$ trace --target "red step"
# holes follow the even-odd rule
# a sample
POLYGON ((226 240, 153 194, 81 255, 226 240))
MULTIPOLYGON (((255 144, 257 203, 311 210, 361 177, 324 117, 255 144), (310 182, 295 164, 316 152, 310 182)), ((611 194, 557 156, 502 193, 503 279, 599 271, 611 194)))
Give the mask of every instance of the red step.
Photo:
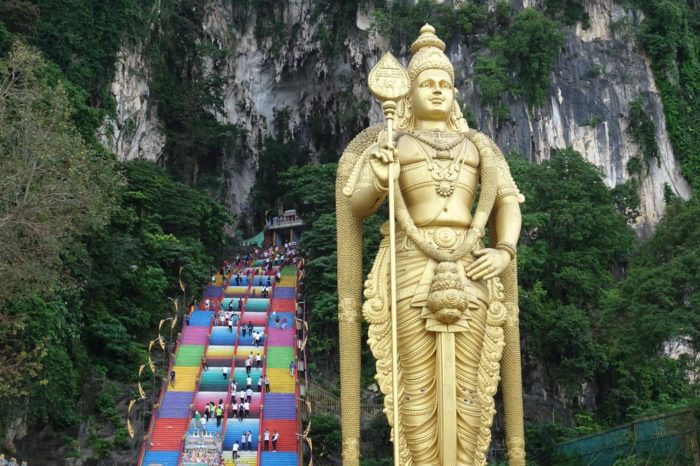
MULTIPOLYGON (((271 439, 275 430, 279 430, 280 438, 277 444, 277 451, 297 451, 297 433, 298 424, 296 420, 281 420, 264 418, 263 423, 263 427, 260 432, 261 432, 261 437, 266 428, 270 431, 270 437, 271 439)), ((272 443, 270 443, 270 447, 272 450, 272 443)))
POLYGON ((151 436, 149 450, 180 450, 182 446, 183 436, 188 426, 189 419, 160 418, 156 420, 154 428, 151 436))

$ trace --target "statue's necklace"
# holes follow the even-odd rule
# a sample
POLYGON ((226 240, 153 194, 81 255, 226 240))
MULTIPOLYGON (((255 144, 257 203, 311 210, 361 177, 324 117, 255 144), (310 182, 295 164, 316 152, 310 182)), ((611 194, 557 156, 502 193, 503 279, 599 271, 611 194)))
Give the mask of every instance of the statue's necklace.
POLYGON ((417 139, 435 150, 435 156, 431 157, 424 151, 426 157, 427 167, 433 179, 438 182, 436 188, 437 193, 443 197, 450 197, 454 191, 454 185, 460 173, 466 153, 466 151, 461 151, 456 158, 449 152, 463 142, 466 138, 466 134, 462 134, 458 137, 447 140, 443 139, 442 134, 438 132, 428 133, 432 135, 432 138, 426 137, 425 133, 411 132, 410 134, 417 139), (446 165, 442 165, 438 162, 450 162, 446 165))

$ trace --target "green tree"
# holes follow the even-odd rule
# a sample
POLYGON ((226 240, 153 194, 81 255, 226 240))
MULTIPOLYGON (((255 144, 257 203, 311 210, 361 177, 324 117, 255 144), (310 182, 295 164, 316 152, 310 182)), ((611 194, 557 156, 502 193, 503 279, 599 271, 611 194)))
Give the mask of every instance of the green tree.
POLYGON ((516 14, 507 30, 502 37, 497 37, 491 42, 491 47, 501 52, 515 71, 519 88, 530 105, 542 105, 550 86, 550 76, 554 62, 564 41, 564 36, 557 23, 549 19, 536 9, 528 7, 516 14))
POLYGON ((508 158, 512 173, 526 201, 522 205, 523 225, 518 258, 522 318, 528 340, 538 358, 545 363, 553 380, 569 387, 594 377, 605 365, 605 356, 596 338, 597 327, 595 317, 605 290, 615 286, 613 272, 625 264, 634 242, 634 237, 625 220, 616 210, 611 192, 604 184, 600 171, 572 150, 561 150, 540 165, 531 164, 518 157, 508 158))
POLYGON ((600 376, 603 405, 600 410, 609 418, 617 420, 626 419, 652 407, 693 397, 693 386, 687 382, 690 373, 697 370, 691 358, 672 359, 664 354, 664 344, 681 341, 697 354, 700 350, 700 317, 697 312, 700 301, 700 289, 697 285, 697 277, 700 272, 700 230, 697 219, 700 214, 700 202, 694 199, 687 202, 677 201, 669 205, 665 216, 657 226, 654 236, 642 245, 632 261, 626 279, 607 294, 602 304, 600 338, 609 353, 610 368, 600 376))
POLYGON ((93 153, 84 143, 71 121, 72 110, 65 90, 61 84, 50 85, 45 79, 46 63, 36 51, 17 42, 5 61, 0 61, 0 82, 5 83, 0 90, 0 170, 3 174, 0 180, 0 244, 0 303, 27 294, 28 290, 48 290, 56 281, 61 273, 62 252, 78 235, 106 222, 111 208, 117 177, 114 159, 93 153))

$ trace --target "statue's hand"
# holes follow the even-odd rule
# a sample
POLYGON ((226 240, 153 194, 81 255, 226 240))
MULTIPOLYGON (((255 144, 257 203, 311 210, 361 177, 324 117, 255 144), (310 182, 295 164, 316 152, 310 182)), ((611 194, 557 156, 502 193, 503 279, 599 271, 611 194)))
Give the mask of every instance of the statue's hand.
POLYGON ((478 258, 465 269, 468 277, 473 280, 486 279, 491 279, 501 274, 509 264, 511 260, 510 255, 505 250, 487 248, 472 252, 478 258))
POLYGON ((400 172, 396 147, 390 148, 386 143, 380 146, 379 150, 371 154, 369 162, 370 166, 376 177, 380 185, 385 188, 388 187, 389 173, 389 165, 393 163, 394 165, 394 180, 397 180, 400 172))

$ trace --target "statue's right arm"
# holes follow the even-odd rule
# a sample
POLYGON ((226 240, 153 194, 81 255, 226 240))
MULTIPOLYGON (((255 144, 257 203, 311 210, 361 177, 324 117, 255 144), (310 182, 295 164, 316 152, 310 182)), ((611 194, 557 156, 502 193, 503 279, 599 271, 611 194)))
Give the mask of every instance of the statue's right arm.
POLYGON ((370 164, 370 161, 374 154, 379 151, 379 144, 373 144, 365 150, 362 156, 357 163, 362 164, 358 177, 349 200, 352 212, 357 218, 366 218, 378 210, 385 198, 388 190, 388 187, 378 179, 370 164))

